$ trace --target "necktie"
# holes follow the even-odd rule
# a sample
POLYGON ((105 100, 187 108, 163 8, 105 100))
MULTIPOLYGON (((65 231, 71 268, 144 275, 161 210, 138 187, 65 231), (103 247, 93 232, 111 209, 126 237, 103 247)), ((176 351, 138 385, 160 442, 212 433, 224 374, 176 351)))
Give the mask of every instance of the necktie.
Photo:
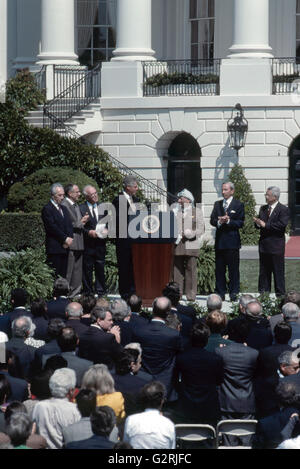
POLYGON ((94 216, 97 222, 98 222, 98 214, 97 205, 95 205, 97 204, 93 205, 93 210, 94 216))
POLYGON ((271 212, 272 209, 271 206, 268 206, 267 217, 267 219, 269 219, 271 212))
POLYGON ((224 199, 223 206, 225 213, 226 213, 228 207, 228 203, 226 199, 225 201, 224 199))
POLYGON ((58 209, 62 217, 64 216, 63 213, 63 211, 61 207, 59 206, 58 205, 58 209))

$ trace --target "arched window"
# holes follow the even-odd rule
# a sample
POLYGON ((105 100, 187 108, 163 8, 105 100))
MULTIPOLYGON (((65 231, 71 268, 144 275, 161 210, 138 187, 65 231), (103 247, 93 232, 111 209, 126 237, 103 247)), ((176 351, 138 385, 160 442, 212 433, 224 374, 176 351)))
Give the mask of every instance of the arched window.
POLYGON ((180 133, 172 142, 169 147, 168 154, 168 170, 167 174, 168 186, 168 191, 175 194, 185 188, 189 189, 193 194, 196 202, 201 203, 202 193, 201 169, 200 164, 201 150, 196 140, 189 133, 180 133))
POLYGON ((191 60, 206 59, 214 59, 214 36, 215 14, 215 0, 190 0, 190 14, 189 14, 191 26, 191 60))
POLYGON ((77 51, 81 65, 95 66, 99 61, 106 61, 110 59, 115 48, 115 35, 116 13, 116 0, 77 0, 77 51))

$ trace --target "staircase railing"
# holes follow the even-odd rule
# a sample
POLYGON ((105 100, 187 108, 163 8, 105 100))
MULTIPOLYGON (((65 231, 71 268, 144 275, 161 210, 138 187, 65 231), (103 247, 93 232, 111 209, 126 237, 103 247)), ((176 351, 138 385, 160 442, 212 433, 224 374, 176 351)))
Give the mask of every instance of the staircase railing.
MULTIPOLYGON (((101 62, 94 69, 87 71, 86 70, 81 72, 82 76, 61 92, 52 100, 45 104, 43 110, 44 117, 43 122, 44 127, 49 127, 53 129, 62 128, 64 122, 65 122, 96 99, 100 97, 101 93, 101 82, 100 78, 101 70, 101 62)), ((60 86, 64 86, 64 74, 62 73, 61 82, 60 86)))
MULTIPOLYGON (((55 98, 44 105, 44 111, 43 126, 54 129, 60 129, 66 137, 78 139, 83 143, 88 144, 89 142, 66 123, 66 121, 101 95, 100 81, 101 63, 92 70, 86 72, 76 81, 61 92, 55 98)), ((112 156, 108 154, 109 159, 113 166, 123 175, 131 175, 136 178, 146 200, 150 202, 157 202, 165 207, 169 204, 174 202, 178 199, 172 194, 156 185, 112 156)), ((65 86, 66 80, 60 67, 61 81, 59 86, 56 81, 56 88, 65 86)))
MULTIPOLYGON (((129 175, 133 176, 137 179, 140 189, 141 189, 146 200, 150 202, 157 202, 161 205, 166 206, 167 204, 171 204, 177 201, 177 197, 173 194, 161 188, 142 176, 137 172, 112 156, 113 155, 108 154, 109 159, 113 166, 124 176, 129 175)), ((89 143, 84 136, 82 136, 70 127, 64 123, 58 120, 57 125, 58 123, 60 127, 64 132, 65 136, 71 138, 75 138, 79 140, 85 144, 89 144, 89 143)))

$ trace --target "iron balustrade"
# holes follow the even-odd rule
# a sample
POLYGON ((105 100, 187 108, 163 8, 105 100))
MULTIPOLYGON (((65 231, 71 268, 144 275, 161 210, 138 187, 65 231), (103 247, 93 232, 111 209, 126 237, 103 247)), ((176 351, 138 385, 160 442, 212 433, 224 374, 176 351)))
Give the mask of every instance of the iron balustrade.
POLYGON ((143 62, 143 86, 144 96, 172 96, 219 95, 220 91, 219 83, 220 71, 220 59, 203 59, 201 60, 177 60, 156 62, 158 61, 143 62))
POLYGON ((60 91, 53 100, 46 103, 43 108, 44 114, 44 127, 48 127, 55 129, 62 127, 62 124, 72 117, 81 110, 101 96, 101 82, 100 78, 101 68, 101 64, 98 64, 94 69, 90 70, 75 69, 74 67, 65 68, 55 67, 54 79, 56 90, 60 91), (78 80, 78 72, 80 77, 78 80))
POLYGON ((45 91, 46 89, 46 67, 45 65, 37 72, 33 72, 33 74, 34 80, 37 86, 40 91, 45 91))
POLYGON ((300 57, 288 57, 286 58, 276 58, 272 59, 272 72, 273 94, 290 94, 296 92, 298 88, 300 81, 300 57))

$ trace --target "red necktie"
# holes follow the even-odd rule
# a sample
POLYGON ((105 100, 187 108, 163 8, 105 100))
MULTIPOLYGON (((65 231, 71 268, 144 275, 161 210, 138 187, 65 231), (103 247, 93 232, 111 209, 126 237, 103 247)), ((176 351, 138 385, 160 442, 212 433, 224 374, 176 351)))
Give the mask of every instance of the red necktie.
POLYGON ((269 219, 271 212, 272 209, 271 206, 268 206, 267 217, 267 221, 269 219))

